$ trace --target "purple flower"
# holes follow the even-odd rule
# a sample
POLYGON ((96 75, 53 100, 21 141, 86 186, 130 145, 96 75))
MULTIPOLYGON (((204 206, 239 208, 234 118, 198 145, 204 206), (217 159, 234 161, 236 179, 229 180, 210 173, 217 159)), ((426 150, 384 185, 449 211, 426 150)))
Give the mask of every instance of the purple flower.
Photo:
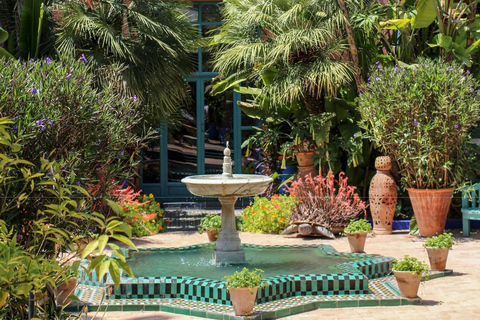
POLYGON ((466 76, 464 75, 461 76, 464 78, 466 78, 466 76))
POLYGON ((414 124, 414 125, 418 125, 418 123, 415 119, 414 124))
POLYGON ((368 83, 371 79, 371 78, 370 76, 367 80, 368 83))
POLYGON ((398 69, 396 65, 394 68, 394 71, 397 71, 398 69))
POLYGON ((359 93, 359 96, 362 96, 362 93, 359 93))
POLYGON ((459 126, 456 124, 454 126, 455 129, 458 129, 459 126))
POLYGON ((124 156, 124 151, 123 150, 120 152, 120 156, 124 156))
POLYGON ((50 120, 48 121, 49 125, 53 126, 54 123, 53 120, 50 120))
POLYGON ((36 87, 33 87, 31 91, 32 94, 37 94, 37 90, 36 87))
POLYGON ((377 80, 377 81, 381 79, 378 77, 376 77, 375 80, 377 80))
POLYGON ((470 71, 468 70, 465 71, 467 72, 465 73, 470 74, 470 71))
POLYGON ((52 62, 52 61, 48 56, 45 60, 45 61, 49 66, 52 62))
POLYGON ((28 63, 29 64, 33 62, 35 60, 33 58, 29 60, 28 63))
POLYGON ((474 88, 472 86, 470 89, 471 92, 474 92, 474 88))
POLYGON ((134 95, 133 98, 134 103, 138 102, 137 101, 137 95, 134 95))
POLYGON ((394 90, 394 88, 392 87, 389 89, 394 90))
POLYGON ((21 240, 22 236, 19 234, 17 234, 16 239, 17 243, 18 242, 21 240))
POLYGON ((453 68, 449 68, 450 73, 452 70, 453 72, 453 68))
POLYGON ((71 75, 71 73, 70 73, 68 74, 67 74, 65 78, 68 79, 70 79, 71 75))
POLYGON ((14 125, 12 128, 13 131, 17 132, 18 130, 18 125, 14 125))
POLYGON ((45 119, 40 119, 42 120, 37 120, 36 123, 38 126, 43 126, 44 124, 45 119))
POLYGON ((376 65, 380 65, 380 61, 376 61, 375 63, 376 65))
POLYGON ((88 62, 88 61, 85 55, 86 54, 82 54, 80 58, 80 60, 83 60, 85 64, 86 63, 88 62))
POLYGON ((78 179, 75 183, 79 186, 81 186, 81 183, 78 179))

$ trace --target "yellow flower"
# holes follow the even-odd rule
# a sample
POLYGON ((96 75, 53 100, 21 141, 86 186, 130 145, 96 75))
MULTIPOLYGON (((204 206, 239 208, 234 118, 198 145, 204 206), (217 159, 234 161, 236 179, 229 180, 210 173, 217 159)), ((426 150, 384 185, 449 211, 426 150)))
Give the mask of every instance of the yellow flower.
POLYGON ((149 195, 150 198, 153 198, 154 196, 151 192, 149 195))

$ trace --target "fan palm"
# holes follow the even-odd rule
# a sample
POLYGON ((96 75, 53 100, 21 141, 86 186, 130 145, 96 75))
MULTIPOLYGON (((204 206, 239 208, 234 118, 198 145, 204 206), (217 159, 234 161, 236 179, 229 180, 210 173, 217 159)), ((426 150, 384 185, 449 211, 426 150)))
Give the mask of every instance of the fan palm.
POLYGON ((169 1, 150 1, 146 0, 132 1, 119 0, 77 1, 63 1, 59 8, 63 15, 58 22, 57 48, 60 53, 80 57, 83 53, 89 62, 99 67, 122 64, 124 68, 122 75, 128 95, 139 97, 155 120, 176 109, 179 100, 183 98, 187 89, 185 78, 193 69, 194 64, 190 53, 198 47, 198 36, 185 14, 185 4, 169 1))
POLYGON ((357 67, 353 64, 349 54, 346 28, 349 22, 338 6, 335 0, 320 1, 316 0, 230 0, 225 2, 224 14, 226 21, 219 34, 213 38, 217 45, 215 64, 216 69, 226 76, 241 75, 253 80, 262 79, 263 86, 262 93, 269 97, 274 106, 302 103, 310 114, 319 114, 322 110, 321 105, 322 97, 326 95, 335 95, 339 88, 349 84, 354 78, 357 67))

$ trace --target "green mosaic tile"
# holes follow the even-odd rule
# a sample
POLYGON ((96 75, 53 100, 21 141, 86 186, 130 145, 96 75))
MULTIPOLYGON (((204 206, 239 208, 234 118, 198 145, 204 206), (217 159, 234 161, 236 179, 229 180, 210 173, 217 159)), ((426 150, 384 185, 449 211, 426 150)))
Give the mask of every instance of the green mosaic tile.
POLYGON ((421 304, 421 300, 420 298, 410 299, 405 298, 401 298, 401 305, 419 305, 421 304))
POLYGON ((139 311, 143 310, 144 306, 140 305, 125 305, 127 304, 123 305, 123 311, 139 311))
POLYGON ((373 299, 371 300, 359 300, 359 306, 362 307, 375 306, 379 306, 381 301, 373 299))
POLYGON ((337 307, 340 308, 358 307, 358 300, 339 300, 337 303, 337 307))
POLYGON ((293 315, 304 312, 304 306, 302 305, 298 306, 292 307, 290 309, 290 315, 293 315))
POLYGON ((336 308, 337 306, 337 301, 321 301, 317 302, 317 308, 336 308))
POLYGON ((315 310, 318 308, 315 302, 310 302, 312 303, 308 303, 304 305, 303 304, 303 308, 304 312, 315 310))
POLYGON ((281 310, 277 310, 276 313, 276 317, 279 318, 284 317, 290 315, 290 309, 285 309, 281 310))
POLYGON ((385 300, 381 300, 380 303, 381 306, 400 306, 401 304, 401 300, 399 299, 389 299, 385 300))
POLYGON ((206 317, 210 319, 224 320, 222 319, 224 319, 223 314, 218 313, 214 313, 208 312, 207 313, 206 317))
POLYGON ((174 310, 176 311, 173 311, 177 314, 188 315, 192 314, 191 313, 190 309, 180 308, 175 308, 174 310))
POLYGON ((261 319, 263 320, 276 319, 276 313, 272 311, 268 312, 265 312, 261 314, 261 319))
POLYGON ((171 306, 165 305, 160 305, 160 311, 174 313, 175 308, 171 306))
POLYGON ((160 305, 145 305, 145 311, 160 311, 160 305))
POLYGON ((206 316, 206 311, 195 310, 191 310, 190 315, 196 317, 201 317, 205 318, 206 316))

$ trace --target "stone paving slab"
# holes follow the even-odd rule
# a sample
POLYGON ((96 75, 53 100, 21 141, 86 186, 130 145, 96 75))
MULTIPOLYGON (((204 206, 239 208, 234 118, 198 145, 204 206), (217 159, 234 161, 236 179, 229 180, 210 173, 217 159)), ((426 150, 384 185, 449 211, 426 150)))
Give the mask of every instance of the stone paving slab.
MULTIPOLYGON (((452 230, 458 242, 450 252, 446 268, 453 270, 453 275, 443 278, 433 279, 422 284, 419 291, 419 295, 422 300, 420 305, 349 308, 319 309, 285 317, 281 319, 428 319, 480 319, 480 234, 475 229, 467 239, 463 237, 460 230, 452 230)), ((369 235, 365 249, 368 254, 378 254, 400 258, 407 254, 421 259, 428 262, 428 257, 423 247, 424 238, 412 237, 404 233, 395 233, 391 235, 369 235)), ((246 233, 239 233, 243 243, 268 245, 297 244, 330 244, 337 250, 341 252, 348 252, 349 246, 346 238, 340 238, 333 240, 318 238, 302 238, 297 236, 265 235, 246 233)), ((134 240, 138 247, 173 247, 204 243, 208 241, 205 234, 201 235, 195 232, 169 232, 162 234, 134 240)), ((143 319, 147 320, 160 319, 200 319, 196 317, 161 312, 137 311, 135 312, 110 312, 97 314, 90 312, 86 315, 82 315, 81 319, 143 319)))

